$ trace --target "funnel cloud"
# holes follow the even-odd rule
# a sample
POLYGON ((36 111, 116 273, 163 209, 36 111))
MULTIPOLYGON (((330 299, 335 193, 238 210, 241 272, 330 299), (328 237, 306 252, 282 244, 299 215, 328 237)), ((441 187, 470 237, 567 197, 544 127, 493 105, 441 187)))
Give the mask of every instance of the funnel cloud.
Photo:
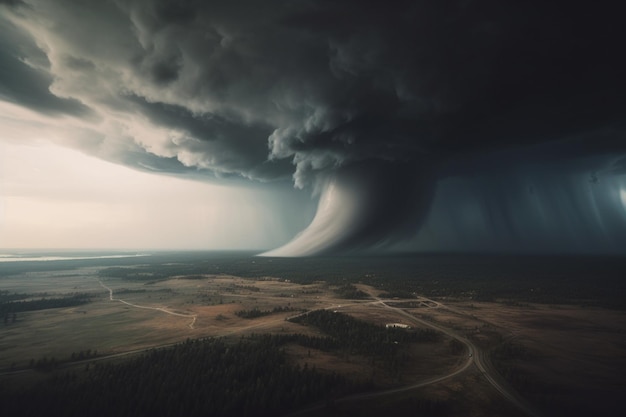
MULTIPOLYGON (((309 0, 259 2, 136 0, 130 1, 0 0, 0 105, 37 113, 37 123, 56 127, 49 140, 106 160, 156 174, 181 176, 235 186, 301 188, 317 199, 317 211, 309 225, 284 246, 265 253, 268 257, 373 252, 392 249, 430 248, 424 230, 443 230, 455 243, 434 245, 429 249, 492 250, 505 241, 509 250, 531 247, 548 232, 553 246, 567 252, 573 232, 579 242, 587 235, 597 218, 591 211, 612 213, 601 223, 608 237, 603 247, 616 249, 626 221, 622 204, 626 188, 624 162, 626 155, 626 67, 620 53, 626 34, 617 6, 560 2, 445 1, 399 1, 385 6, 381 2, 309 0), (579 179, 598 178, 612 185, 586 192, 579 179), (481 243, 467 236, 482 220, 498 218, 481 229, 481 243), (457 193, 467 206, 480 207, 474 216, 454 208, 457 193), (533 195, 521 191, 534 188, 521 177, 540 182, 549 178, 533 195), (538 219, 558 219, 559 227, 537 227, 538 219), (465 182, 478 191, 470 195, 455 184, 465 182), (438 185, 447 184, 438 195, 438 185)), ((32 123, 32 116, 12 116, 11 123, 32 123)))
POLYGON ((293 256, 365 252, 374 250, 413 236, 428 210, 432 196, 433 184, 429 170, 416 164, 404 164, 370 163, 353 164, 345 168, 334 171, 323 185, 316 214, 310 225, 290 242, 282 247, 262 254, 266 256, 293 256))

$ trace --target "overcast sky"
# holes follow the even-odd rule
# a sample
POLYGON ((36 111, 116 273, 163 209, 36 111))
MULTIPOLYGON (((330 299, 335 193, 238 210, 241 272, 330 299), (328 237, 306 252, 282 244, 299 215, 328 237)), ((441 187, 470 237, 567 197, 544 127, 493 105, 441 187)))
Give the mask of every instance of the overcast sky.
POLYGON ((0 168, 1 184, 0 217, 1 221, 0 248, 63 248, 164 249, 244 249, 260 250, 281 245, 293 237, 294 231, 305 226, 311 211, 291 219, 272 201, 293 199, 290 207, 303 209, 296 200, 282 192, 218 185, 142 172, 112 163, 43 141, 33 141, 29 144, 0 141, 0 168))
POLYGON ((217 248, 274 249, 270 254, 284 256, 388 250, 520 251, 621 253, 626 243, 625 184, 626 164, 626 69, 620 53, 626 34, 618 10, 602 2, 582 6, 568 2, 446 1, 400 1, 383 7, 380 2, 312 0, 273 1, 163 1, 0 0, 0 247, 217 248))

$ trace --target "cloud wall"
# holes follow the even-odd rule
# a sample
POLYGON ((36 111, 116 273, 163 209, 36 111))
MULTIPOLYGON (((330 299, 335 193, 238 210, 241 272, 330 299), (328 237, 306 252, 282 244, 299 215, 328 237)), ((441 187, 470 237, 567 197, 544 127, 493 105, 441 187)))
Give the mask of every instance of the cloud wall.
MULTIPOLYGON (((619 52, 625 29, 616 10, 604 4, 580 6, 572 2, 428 1, 400 1, 387 5, 364 1, 184 1, 140 0, 131 1, 7 0, 0 2, 0 101, 32 110, 52 120, 62 120, 64 134, 55 137, 56 142, 114 162, 157 173, 184 174, 221 183, 288 184, 320 196, 319 211, 312 225, 293 242, 311 239, 319 243, 293 244, 302 254, 380 248, 417 232, 431 203, 437 177, 454 175, 456 161, 496 149, 516 149, 544 143, 560 143, 549 151, 548 159, 578 158, 587 155, 624 156, 624 116, 626 112, 626 69, 619 52)), ((474 173, 485 169, 474 165, 474 173)))

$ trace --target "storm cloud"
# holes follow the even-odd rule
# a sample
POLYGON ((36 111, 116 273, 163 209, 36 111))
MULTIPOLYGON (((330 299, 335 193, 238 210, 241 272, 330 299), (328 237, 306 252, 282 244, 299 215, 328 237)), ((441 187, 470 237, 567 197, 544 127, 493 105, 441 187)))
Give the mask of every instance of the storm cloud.
POLYGON ((362 250, 391 245, 416 234, 429 211, 438 179, 454 176, 497 173, 491 166, 516 160, 575 161, 564 165, 575 175, 614 165, 613 175, 623 175, 625 149, 626 69, 619 50, 625 35, 619 12, 606 5, 579 5, 570 2, 428 1, 369 2, 357 1, 123 1, 26 0, 1 2, 0 99, 55 118, 65 118, 77 131, 57 141, 103 158, 145 170, 205 177, 214 181, 291 182, 320 196, 318 213, 311 226, 275 255, 291 255, 362 250), (481 165, 479 155, 504 151, 481 165))

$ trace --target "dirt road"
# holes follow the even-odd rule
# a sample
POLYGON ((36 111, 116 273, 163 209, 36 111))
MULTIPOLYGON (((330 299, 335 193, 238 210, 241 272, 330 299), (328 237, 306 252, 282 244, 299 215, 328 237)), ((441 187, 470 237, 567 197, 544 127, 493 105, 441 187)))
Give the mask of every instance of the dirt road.
MULTIPOLYGON (((376 393, 379 395, 385 395, 388 393, 392 393, 415 388, 442 381, 458 374, 462 372, 466 369, 473 363, 487 380, 501 395, 528 415, 534 417, 538 417, 541 415, 535 410, 516 392, 509 387, 502 381, 492 365, 487 354, 470 340, 452 330, 442 326, 419 318, 401 308, 391 306, 386 303, 396 300, 383 300, 373 294, 369 294, 374 298, 385 308, 393 310, 407 318, 411 322, 427 326, 435 330, 439 331, 460 342, 466 346, 468 354, 468 359, 463 366, 452 373, 433 380, 387 392, 376 393)), ((430 302, 436 308, 449 308, 441 303, 421 296, 419 300, 430 302)), ((449 309, 458 314, 464 314, 454 309, 449 309)))
POLYGON ((162 312, 168 314, 181 317, 192 318, 192 321, 188 325, 189 328, 193 328, 197 318, 197 314, 187 314, 175 312, 163 307, 159 307, 145 306, 134 304, 119 298, 114 298, 112 289, 104 284, 99 278, 98 281, 102 287, 109 291, 109 297, 110 301, 117 301, 132 307, 142 309, 154 310, 162 312))

